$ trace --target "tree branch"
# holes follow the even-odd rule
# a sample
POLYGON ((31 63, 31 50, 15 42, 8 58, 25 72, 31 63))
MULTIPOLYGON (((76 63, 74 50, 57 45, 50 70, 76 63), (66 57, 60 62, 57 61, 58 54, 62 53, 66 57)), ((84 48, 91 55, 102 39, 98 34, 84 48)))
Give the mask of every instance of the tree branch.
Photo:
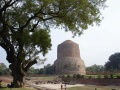
POLYGON ((5 5, 3 6, 3 8, 0 9, 0 12, 5 11, 7 8, 13 5, 14 3, 16 3, 18 0, 15 0, 13 3, 12 0, 9 0, 8 2, 5 3, 5 5), (11 2, 12 2, 12 3, 11 2), (11 4, 10 3, 11 3, 11 4))
POLYGON ((29 71, 27 70, 33 65, 37 63, 37 60, 35 58, 34 60, 29 62, 24 69, 25 71, 29 71))
POLYGON ((39 23, 40 21, 37 22, 37 23, 33 25, 33 28, 29 31, 33 32, 36 27, 39 23))
POLYGON ((14 63, 15 62, 15 58, 14 51, 15 53, 14 48, 14 47, 10 42, 10 41, 6 39, 8 38, 4 35, 5 36, 1 35, 2 38, 5 44, 4 43, 5 46, 2 45, 4 44, 1 44, 4 49, 5 49, 7 54, 7 58, 6 58, 9 63, 14 63))
POLYGON ((31 21, 35 18, 36 18, 39 13, 41 13, 41 8, 40 10, 28 19, 26 23, 22 26, 21 26, 20 30, 23 30, 30 22, 31 21))
POLYGON ((5 43, 0 43, 0 45, 6 52, 10 50, 9 49, 5 43))

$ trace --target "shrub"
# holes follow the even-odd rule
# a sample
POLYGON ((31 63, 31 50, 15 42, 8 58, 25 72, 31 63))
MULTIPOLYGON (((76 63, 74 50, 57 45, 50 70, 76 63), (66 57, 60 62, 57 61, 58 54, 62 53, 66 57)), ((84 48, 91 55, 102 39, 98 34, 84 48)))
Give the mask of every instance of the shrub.
POLYGON ((72 76, 68 75, 67 74, 67 78, 70 78, 72 76))
POLYGON ((97 90, 97 88, 94 89, 97 90))
POLYGON ((81 75, 81 78, 85 78, 85 76, 83 75, 81 75))
POLYGON ((63 78, 65 78, 65 75, 60 76, 63 78))
POLYGON ((117 74, 116 77, 118 79, 120 79, 120 74, 117 74))
POLYGON ((97 78, 100 79, 102 78, 102 75, 98 75, 97 78))
POLYGON ((77 74, 76 77, 79 78, 82 76, 79 74, 77 74))
POLYGON ((94 77, 90 76, 89 75, 89 79, 92 79, 94 77))
POLYGON ((114 79, 114 74, 110 74, 110 78, 113 79, 114 79))
POLYGON ((73 78, 76 78, 78 76, 75 74, 73 74, 73 78))
POLYGON ((105 74, 104 77, 106 79, 110 78, 109 77, 109 75, 105 74))

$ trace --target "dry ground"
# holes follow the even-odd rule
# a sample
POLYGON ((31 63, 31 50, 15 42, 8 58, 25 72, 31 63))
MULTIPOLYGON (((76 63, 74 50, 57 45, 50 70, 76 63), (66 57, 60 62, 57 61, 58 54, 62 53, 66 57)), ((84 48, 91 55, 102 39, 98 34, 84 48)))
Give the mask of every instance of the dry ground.
MULTIPOLYGON (((95 90, 96 87, 96 90, 110 90, 115 89, 116 90, 120 90, 120 86, 103 86, 89 85, 78 84, 74 85, 67 85, 67 90, 95 90)), ((39 84, 37 85, 31 81, 29 81, 27 85, 28 88, 32 88, 32 90, 41 90, 39 89, 43 90, 47 90, 45 89, 50 90, 61 90, 60 87, 61 89, 61 84, 39 84)), ((5 84, 6 82, 6 84, 11 82, 12 81, 12 77, 7 77, 4 76, 0 77, 0 78, 5 84)), ((9 90, 7 89, 2 89, 5 90, 9 90)), ((29 89, 24 89, 27 90, 29 89)), ((65 90, 64 88, 63 90, 65 90)))

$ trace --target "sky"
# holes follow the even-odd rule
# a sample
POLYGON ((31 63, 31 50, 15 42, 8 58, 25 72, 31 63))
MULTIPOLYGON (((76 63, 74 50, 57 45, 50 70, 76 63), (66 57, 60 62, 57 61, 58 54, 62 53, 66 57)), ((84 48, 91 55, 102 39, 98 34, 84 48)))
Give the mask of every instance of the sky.
MULTIPOLYGON (((95 26, 91 27, 90 27, 86 30, 84 32, 81 36, 77 36, 74 38, 72 38, 72 36, 71 32, 65 32, 64 30, 52 29, 50 35, 51 33, 52 45, 52 50, 48 52, 49 53, 45 56, 47 59, 47 60, 44 64, 44 65, 34 65, 35 68, 40 68, 45 65, 50 64, 53 64, 54 62, 57 58, 57 48, 58 44, 59 44, 65 41, 66 40, 71 40, 78 44, 79 44, 80 51, 80 55, 86 66, 90 66, 94 64, 100 65, 104 65, 108 60, 109 56, 115 53, 116 52, 120 52, 120 17, 120 9, 119 11, 120 5, 120 0, 107 0, 106 4, 108 7, 101 11, 102 15, 104 18, 100 24, 100 26, 93 25, 95 26)), ((9 65, 7 61, 6 60, 6 54, 4 50, 0 47, 0 63, 4 63, 8 66, 9 65)))

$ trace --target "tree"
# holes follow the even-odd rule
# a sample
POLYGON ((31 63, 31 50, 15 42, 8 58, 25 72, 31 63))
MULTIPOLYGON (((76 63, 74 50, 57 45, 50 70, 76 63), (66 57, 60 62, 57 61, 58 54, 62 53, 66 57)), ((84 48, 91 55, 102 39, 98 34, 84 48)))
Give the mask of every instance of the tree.
POLYGON ((54 74, 55 72, 54 65, 48 64, 44 67, 45 70, 45 74, 54 74))
POLYGON ((42 68, 39 70, 39 74, 43 74, 50 75, 51 73, 51 75, 55 73, 55 70, 54 65, 48 64, 46 65, 42 68))
POLYGON ((0 63, 0 75, 3 75, 5 71, 7 68, 5 64, 4 63, 0 63))
POLYGON ((39 74, 45 74, 45 70, 46 69, 42 68, 39 70, 39 74))
POLYGON ((29 71, 28 69, 28 74, 31 75, 35 75, 39 73, 39 69, 35 69, 34 67, 30 67, 29 71))
POLYGON ((44 56, 50 49, 51 45, 51 41, 49 33, 51 28, 59 27, 62 28, 67 31, 72 31, 73 35, 82 34, 83 30, 87 29, 89 25, 93 25, 95 22, 98 26, 99 25, 101 20, 101 14, 100 9, 105 7, 105 0, 58 0, 0 0, 0 45, 5 51, 7 55, 6 59, 10 64, 9 68, 11 69, 13 78, 13 85, 11 86, 18 87, 22 87, 23 85, 23 78, 30 67, 40 61, 38 56, 41 52, 44 56))
POLYGON ((87 71, 90 72, 95 72, 96 73, 104 71, 104 66, 100 65, 98 65, 94 64, 94 65, 87 67, 86 68, 87 71))
POLYGON ((115 53, 109 56, 109 62, 108 60, 105 64, 106 70, 117 70, 115 69, 120 70, 120 53, 118 52, 116 53, 115 53))

